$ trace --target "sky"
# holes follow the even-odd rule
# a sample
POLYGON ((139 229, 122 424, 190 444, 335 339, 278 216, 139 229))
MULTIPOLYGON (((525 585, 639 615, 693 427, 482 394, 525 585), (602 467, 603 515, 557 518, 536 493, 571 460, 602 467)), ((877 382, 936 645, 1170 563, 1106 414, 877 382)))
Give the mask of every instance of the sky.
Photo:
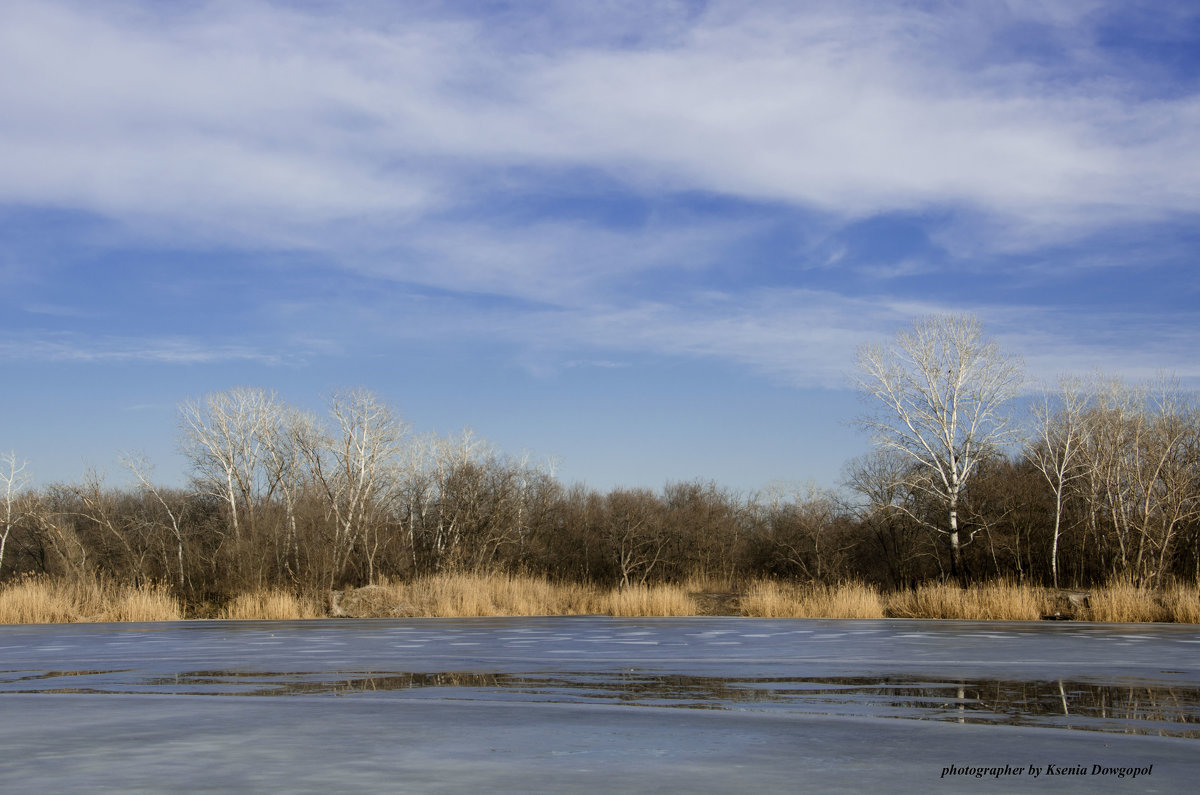
POLYGON ((777 482, 837 486, 845 462, 871 446, 851 422, 863 410, 851 386, 855 351, 928 314, 974 312, 1005 352, 1022 357, 1034 383, 1097 370, 1135 380, 1171 372, 1189 387, 1200 386, 1200 7, 1193 2, 825 2, 614 0, 340 2, 3 0, 0 16, 0 451, 14 450, 37 482, 77 481, 90 466, 123 483, 119 455, 144 452, 162 483, 183 484, 187 468, 177 449, 179 402, 239 385, 263 387, 300 406, 318 409, 334 388, 371 388, 420 432, 453 433, 468 425, 502 452, 553 461, 560 479, 603 489, 701 479, 746 492, 777 482))

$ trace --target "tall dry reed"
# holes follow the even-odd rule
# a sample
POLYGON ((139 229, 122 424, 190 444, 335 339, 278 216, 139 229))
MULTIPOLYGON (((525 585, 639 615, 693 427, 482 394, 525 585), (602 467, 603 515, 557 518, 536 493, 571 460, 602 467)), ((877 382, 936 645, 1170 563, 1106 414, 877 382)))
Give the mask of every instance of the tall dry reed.
POLYGON ((301 597, 286 591, 262 589, 256 591, 240 594, 226 604, 219 614, 221 619, 234 620, 293 620, 323 617, 326 613, 323 607, 315 598, 301 597))
POLYGON ((1167 589, 1161 596, 1165 614, 1163 620, 1171 621, 1179 623, 1200 624, 1200 587, 1177 585, 1167 589))
MULTIPOLYGON (((543 578, 505 574, 475 574, 464 573, 431 576, 404 583, 387 583, 367 589, 357 589, 349 598, 349 615, 362 616, 462 617, 604 614, 618 616, 682 616, 699 614, 698 606, 683 586, 662 585, 629 587, 621 591, 602 589, 592 585, 572 583, 554 583, 543 578)), ((346 604, 348 598, 344 597, 338 606, 346 604)))
MULTIPOLYGON (((542 578, 502 574, 449 574, 353 591, 360 596, 358 611, 350 615, 435 617, 603 614, 621 617, 702 615, 703 611, 693 592, 717 589, 713 583, 690 582, 682 585, 635 586, 620 590, 575 583, 554 583, 542 578)), ((883 596, 871 586, 855 583, 832 586, 764 581, 753 582, 738 601, 740 614, 753 617, 898 618, 932 618, 982 620, 1034 620, 1055 611, 1057 592, 1037 587, 1003 582, 962 587, 933 583, 914 590, 883 596)), ((62 580, 29 576, 0 586, 0 624, 100 621, 145 621, 178 620, 184 617, 180 603, 168 587, 119 585, 98 580, 62 580)), ((1159 592, 1119 580, 1089 592, 1090 608, 1078 616, 1095 621, 1124 622, 1169 621, 1200 624, 1200 588, 1177 584, 1159 592)), ((278 591, 264 590, 237 595, 216 614, 219 618, 293 620, 327 615, 321 599, 278 591)), ((722 593, 726 607, 734 596, 722 593)))
POLYGON ((635 585, 601 594, 598 612, 607 615, 621 617, 691 616, 699 615, 699 606, 683 585, 659 584, 657 585, 635 585))
POLYGON ((1089 599, 1090 606, 1089 615, 1090 620, 1099 622, 1136 623, 1170 620, 1155 591, 1145 588, 1127 580, 1117 580, 1090 592, 1089 599))
POLYGON ((886 600, 887 615, 891 617, 975 620, 1038 620, 1047 610, 1048 600, 1045 590, 1032 586, 1007 582, 991 582, 964 587, 942 583, 920 585, 916 590, 892 593, 886 600))
POLYGON ((103 598, 105 606, 98 619, 91 619, 108 622, 134 622, 175 621, 182 620, 184 616, 180 602, 174 595, 170 588, 154 585, 142 586, 118 586, 103 598))
POLYGON ((63 623, 77 620, 78 613, 75 601, 64 584, 56 581, 30 578, 25 578, 9 584, 0 589, 0 623, 7 624, 63 623))
POLYGON ((24 578, 0 588, 0 623, 9 624, 87 622, 130 622, 179 620, 183 618, 182 606, 168 587, 150 584, 138 586, 120 585, 91 580, 61 580, 35 577, 24 578))
POLYGON ((593 599, 589 587, 574 584, 556 585, 544 579, 504 574, 449 574, 422 578, 408 583, 385 585, 392 595, 391 600, 404 615, 436 617, 567 615, 590 612, 593 599))
POLYGON ((770 579, 752 582, 740 601, 740 610, 744 616, 779 618, 884 618, 884 604, 880 594, 874 587, 859 583, 845 583, 836 585, 779 583, 770 579))

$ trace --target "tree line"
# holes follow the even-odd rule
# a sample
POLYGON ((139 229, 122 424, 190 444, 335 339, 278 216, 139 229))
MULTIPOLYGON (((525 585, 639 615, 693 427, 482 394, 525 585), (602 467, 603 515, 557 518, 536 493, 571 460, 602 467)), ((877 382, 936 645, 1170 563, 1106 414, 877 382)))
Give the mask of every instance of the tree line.
POLYGON ((1018 363, 999 354, 972 318, 934 318, 919 322, 891 345, 860 350, 860 387, 876 410, 859 421, 876 436, 876 450, 846 465, 843 490, 770 488, 747 495, 704 481, 672 483, 659 490, 622 487, 605 492, 560 481, 549 464, 499 452, 467 431, 454 436, 416 435, 381 398, 365 389, 334 393, 323 416, 297 409, 267 390, 237 387, 180 406, 180 444, 190 467, 187 488, 157 486, 144 459, 126 458, 132 486, 113 488, 92 472, 76 483, 30 488, 24 466, 13 453, 0 460, 0 580, 37 575, 170 583, 186 600, 216 602, 243 591, 269 587, 311 592, 437 573, 506 571, 622 586, 709 577, 731 583, 767 576, 830 583, 855 579, 895 590, 938 579, 970 581, 1004 578, 1039 584, 1085 587, 1122 576, 1153 587, 1176 581, 1200 583, 1200 416, 1190 395, 1168 385, 1155 390, 1110 379, 1064 382, 1056 392, 1037 398, 1026 422, 1012 422, 1004 412, 1020 388, 1018 363))

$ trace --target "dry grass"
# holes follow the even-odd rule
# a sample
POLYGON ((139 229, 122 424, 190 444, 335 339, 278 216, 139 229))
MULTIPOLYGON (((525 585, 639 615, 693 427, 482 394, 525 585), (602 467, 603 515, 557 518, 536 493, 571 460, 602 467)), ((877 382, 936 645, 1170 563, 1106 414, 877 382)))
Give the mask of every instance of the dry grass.
POLYGON ((949 584, 926 584, 913 591, 897 592, 887 598, 887 615, 891 617, 975 620, 1037 620, 1047 612, 1048 598, 1045 589, 1005 582, 994 582, 965 588, 949 584))
POLYGON ((744 616, 779 618, 881 618, 885 616, 883 599, 875 588, 859 583, 848 583, 836 585, 779 583, 775 581, 764 580, 753 582, 740 600, 740 609, 744 616))
POLYGON ((1157 592, 1137 585, 1129 581, 1119 580, 1091 592, 1089 600, 1090 604, 1089 620, 1101 622, 1134 623, 1169 620, 1157 592))
POLYGON ((1140 586, 1128 580, 1115 580, 1107 585, 1090 591, 1090 609, 1087 616, 1089 620, 1100 622, 1132 623, 1165 622, 1200 624, 1200 587, 1175 584, 1160 591, 1140 586))
POLYGON ((406 583, 393 583, 352 591, 340 601, 339 606, 348 616, 467 617, 600 614, 618 616, 683 616, 699 614, 699 608, 684 586, 663 585, 630 587, 622 591, 601 589, 590 585, 551 582, 541 578, 502 574, 449 574, 422 578, 406 583))
POLYGON ((62 584, 50 581, 30 579, 23 579, 4 587, 0 594, 0 623, 11 624, 60 623, 78 620, 75 603, 62 584))
POLYGON ((315 599, 299 597, 291 593, 277 590, 260 590, 252 592, 239 594, 221 610, 219 617, 223 619, 236 620, 293 620, 323 617, 325 613, 324 609, 315 599))
POLYGON ((678 585, 656 585, 648 586, 636 585, 617 591, 611 591, 600 595, 598 612, 607 615, 624 617, 679 616, 694 616, 700 613, 699 606, 687 590, 686 586, 678 585))
POLYGON ((92 581, 63 581, 44 578, 24 578, 4 587, 0 592, 0 624, 62 623, 75 622, 130 622, 179 620, 183 618, 182 607, 169 588, 156 585, 131 586, 92 581))
POLYGON ((1165 614, 1162 620, 1180 623, 1200 624, 1200 588, 1185 586, 1175 586, 1166 590, 1161 596, 1165 614))
POLYGON ((183 612, 180 604, 169 588, 151 585, 142 587, 122 586, 112 589, 116 592, 104 596, 105 608, 100 615, 99 621, 145 622, 156 621, 175 621, 183 619, 183 612))
POLYGON ((449 617, 547 615, 570 615, 590 612, 592 598, 588 587, 577 585, 556 585, 542 579, 502 574, 454 574, 422 578, 409 583, 386 586, 394 595, 390 601, 400 606, 406 616, 449 617))
MULTIPOLYGON (((703 615, 705 611, 695 594, 723 597, 727 607, 732 594, 718 592, 729 584, 695 581, 679 585, 636 586, 618 590, 580 584, 556 584, 541 578, 500 574, 456 574, 437 576, 355 590, 348 615, 432 617, 566 615, 597 614, 626 617, 703 615)), ((798 618, 920 618, 985 620, 1033 620, 1055 612, 1057 593, 1048 589, 1002 582, 975 585, 965 589, 949 584, 927 584, 913 591, 882 595, 871 586, 855 583, 835 585, 801 584, 762 580, 752 583, 738 601, 740 614, 753 617, 798 618)), ((46 578, 24 578, 0 587, 0 624, 181 620, 184 616, 179 602, 168 587, 149 585, 137 587, 94 581, 65 581, 46 578)), ((1200 624, 1200 588, 1176 585, 1159 592, 1120 580, 1090 591, 1090 609, 1078 616, 1094 621, 1123 622, 1169 621, 1200 624)), ((326 616, 322 600, 270 589, 237 595, 216 614, 219 618, 249 620, 292 620, 326 616)))

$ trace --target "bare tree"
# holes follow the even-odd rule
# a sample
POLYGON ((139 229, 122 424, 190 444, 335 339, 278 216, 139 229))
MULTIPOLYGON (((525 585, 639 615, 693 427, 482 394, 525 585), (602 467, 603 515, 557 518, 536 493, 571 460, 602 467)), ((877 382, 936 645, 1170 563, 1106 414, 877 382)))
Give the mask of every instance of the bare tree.
POLYGON ((1196 409, 1175 383, 1164 382, 1148 403, 1143 405, 1135 430, 1133 481, 1135 501, 1132 512, 1132 526, 1137 535, 1137 553, 1133 564, 1139 580, 1144 584, 1159 585, 1166 570, 1173 545, 1182 526, 1200 515, 1200 496, 1197 492, 1196 452, 1200 445, 1196 409))
POLYGON ((294 583, 299 581, 300 558, 299 535, 297 524, 297 508, 305 488, 311 480, 306 451, 314 450, 316 441, 321 437, 317 419, 311 414, 289 406, 279 406, 266 425, 263 436, 263 463, 266 481, 266 494, 268 502, 277 492, 283 503, 285 527, 281 544, 276 545, 281 567, 294 583))
POLYGON ((1200 415, 1194 402, 1174 384, 1166 381, 1155 391, 1144 385, 1129 385, 1117 379, 1099 379, 1091 387, 1090 404, 1080 417, 1080 484, 1074 489, 1087 521, 1087 529, 1100 554, 1101 567, 1107 566, 1110 575, 1134 576, 1143 584, 1159 584, 1168 572, 1179 538, 1200 516, 1200 415))
POLYGON ((912 519, 919 511, 913 503, 915 495, 911 487, 913 464, 910 458, 892 449, 873 450, 847 463, 844 484, 861 497, 861 503, 851 508, 863 529, 871 533, 882 555, 874 556, 885 564, 887 576, 893 585, 914 585, 919 573, 921 559, 927 557, 940 563, 936 548, 927 548, 930 540, 926 532, 918 533, 919 524, 912 519))
POLYGON ((39 544, 48 555, 43 558, 41 570, 47 573, 65 574, 72 580, 85 581, 93 575, 94 563, 89 546, 76 527, 77 511, 77 495, 70 487, 63 485, 53 485, 43 491, 33 508, 31 514, 39 544))
POLYGON ((843 575, 846 556, 853 546, 841 531, 845 529, 840 506, 833 493, 819 489, 814 485, 788 487, 781 483, 770 486, 761 497, 766 502, 763 507, 772 553, 777 562, 790 568, 810 581, 827 582, 843 575))
POLYGON ((389 485, 394 484, 393 474, 401 447, 408 433, 407 427, 377 395, 363 388, 334 393, 328 405, 334 428, 323 438, 313 433, 306 454, 316 485, 335 524, 332 565, 329 574, 329 588, 333 587, 356 551, 363 552, 368 568, 368 580, 373 582, 375 575, 375 558, 380 542, 375 513, 384 501, 389 485))
POLYGON ((461 567, 470 553, 464 549, 470 542, 472 516, 479 507, 478 492, 479 480, 476 476, 494 454, 485 442, 477 438, 471 429, 465 428, 455 437, 425 436, 415 449, 416 457, 412 466, 413 482, 420 485, 419 500, 421 515, 420 539, 410 533, 413 544, 421 543, 429 567, 435 570, 461 567))
POLYGON ((1130 454, 1134 450, 1145 394, 1118 379, 1097 379, 1089 387, 1089 406, 1082 416, 1080 452, 1084 474, 1081 484, 1088 532, 1099 553, 1101 565, 1110 568, 1110 574, 1127 570, 1130 549, 1132 545, 1130 524, 1131 506, 1137 502, 1133 492, 1135 455, 1130 454), (1118 552, 1110 556, 1109 545, 1115 541, 1118 552))
POLYGON ((144 454, 128 454, 121 457, 122 463, 129 469, 136 479, 143 494, 153 497, 154 501, 159 504, 164 511, 170 524, 170 531, 175 544, 175 577, 179 593, 183 594, 186 582, 185 565, 185 533, 181 511, 177 508, 173 508, 164 497, 160 489, 153 484, 150 477, 153 468, 144 454))
POLYGON ((0 485, 3 489, 3 523, 0 535, 0 569, 2 569, 6 545, 13 529, 23 518, 18 506, 18 499, 22 490, 28 482, 28 477, 25 473, 26 462, 18 462, 15 452, 10 452, 0 458, 0 485))
POLYGON ((211 393, 199 401, 188 401, 180 406, 181 423, 183 427, 182 446, 196 473, 196 479, 203 489, 224 501, 229 506, 229 519, 235 540, 240 541, 243 525, 239 514, 245 513, 252 526, 263 444, 281 408, 275 394, 257 388, 237 387, 224 392, 211 393))
POLYGON ((74 528, 84 546, 88 547, 97 558, 97 564, 110 571, 128 571, 138 583, 147 579, 146 565, 151 549, 145 534, 145 527, 136 522, 129 512, 120 509, 121 493, 104 487, 104 476, 93 468, 86 471, 82 485, 63 487, 64 492, 74 498, 72 509, 65 514, 74 520, 74 528))
POLYGON ((618 489, 609 493, 605 499, 605 522, 603 531, 619 575, 618 588, 622 590, 631 585, 636 576, 639 585, 646 585, 653 572, 664 560, 668 537, 663 529, 662 505, 653 493, 645 489, 618 489))
POLYGON ((1083 414, 1086 401, 1078 382, 1064 379, 1060 382, 1059 406, 1052 410, 1049 400, 1034 409, 1038 436, 1026 452, 1026 457, 1047 480, 1055 498, 1055 512, 1050 561, 1054 588, 1059 588, 1058 556, 1065 496, 1071 482, 1084 477, 1085 472, 1081 465, 1082 452, 1083 414))
POLYGON ((1004 355, 996 344, 984 337, 980 322, 973 316, 932 316, 916 321, 911 329, 899 332, 893 345, 868 345, 858 349, 859 390, 881 408, 858 422, 872 433, 879 448, 895 450, 910 458, 925 474, 915 484, 945 506, 946 525, 934 528, 950 542, 952 574, 962 575, 962 546, 958 513, 961 494, 983 458, 997 450, 1012 437, 1005 409, 1024 381, 1021 360, 1004 355))

